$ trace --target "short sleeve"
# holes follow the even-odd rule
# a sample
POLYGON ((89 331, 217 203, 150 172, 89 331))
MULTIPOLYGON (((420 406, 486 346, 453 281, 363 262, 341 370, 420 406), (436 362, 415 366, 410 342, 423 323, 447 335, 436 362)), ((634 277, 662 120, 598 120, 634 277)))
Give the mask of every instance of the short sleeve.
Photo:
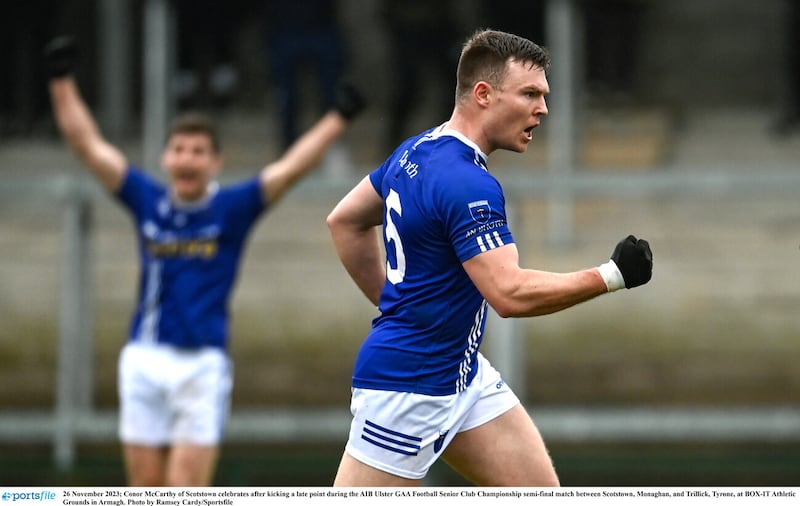
POLYGON ((243 232, 247 230, 254 221, 268 208, 268 204, 264 201, 257 176, 234 184, 221 191, 219 198, 223 200, 223 207, 226 211, 228 222, 226 226, 236 228, 242 228, 243 232))
POLYGON ((136 216, 141 216, 145 210, 152 202, 156 195, 164 192, 163 186, 149 176, 139 168, 131 165, 126 172, 122 185, 116 194, 116 198, 136 216))
POLYGON ((492 175, 481 169, 476 168, 472 174, 448 185, 449 190, 442 193, 439 208, 445 210, 442 218, 451 242, 461 263, 476 255, 515 242, 507 223, 504 194, 500 185, 492 175))

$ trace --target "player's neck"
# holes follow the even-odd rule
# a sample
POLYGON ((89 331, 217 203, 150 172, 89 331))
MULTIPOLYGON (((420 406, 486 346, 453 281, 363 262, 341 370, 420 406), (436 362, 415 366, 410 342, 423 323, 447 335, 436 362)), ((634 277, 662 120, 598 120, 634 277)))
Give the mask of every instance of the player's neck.
POLYGON ((470 118, 470 116, 457 108, 456 107, 449 121, 446 123, 445 128, 449 130, 454 130, 475 144, 481 151, 484 155, 488 156, 490 152, 486 138, 482 131, 480 123, 470 118))
POLYGON ((219 189, 219 182, 211 180, 206 186, 202 193, 193 197, 187 197, 178 195, 174 188, 170 191, 172 203, 179 208, 190 209, 202 207, 216 194, 219 189))

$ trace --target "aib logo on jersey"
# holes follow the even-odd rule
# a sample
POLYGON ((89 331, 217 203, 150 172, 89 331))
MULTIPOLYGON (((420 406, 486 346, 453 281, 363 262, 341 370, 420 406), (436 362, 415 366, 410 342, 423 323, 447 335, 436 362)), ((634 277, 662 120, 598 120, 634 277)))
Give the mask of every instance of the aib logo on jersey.
POLYGON ((491 208, 487 200, 482 200, 478 201, 475 201, 468 204, 470 214, 472 218, 476 223, 481 224, 486 224, 489 220, 491 216, 491 208))

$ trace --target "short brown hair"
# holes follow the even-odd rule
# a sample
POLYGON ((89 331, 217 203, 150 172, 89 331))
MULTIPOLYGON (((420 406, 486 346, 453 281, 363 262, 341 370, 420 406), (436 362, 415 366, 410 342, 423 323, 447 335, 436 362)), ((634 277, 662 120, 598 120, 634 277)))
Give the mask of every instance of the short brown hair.
POLYGON ((524 62, 547 71, 550 65, 550 58, 548 50, 525 38, 509 33, 488 29, 479 29, 470 36, 464 44, 461 53, 457 70, 456 100, 469 93, 473 86, 480 81, 485 81, 494 86, 499 86, 505 77, 506 65, 509 60, 524 62))
POLYGON ((208 136, 211 142, 212 148, 216 153, 221 153, 221 144, 218 132, 212 121, 207 115, 196 112, 188 112, 175 117, 172 122, 168 131, 167 140, 176 134, 203 134, 208 136))

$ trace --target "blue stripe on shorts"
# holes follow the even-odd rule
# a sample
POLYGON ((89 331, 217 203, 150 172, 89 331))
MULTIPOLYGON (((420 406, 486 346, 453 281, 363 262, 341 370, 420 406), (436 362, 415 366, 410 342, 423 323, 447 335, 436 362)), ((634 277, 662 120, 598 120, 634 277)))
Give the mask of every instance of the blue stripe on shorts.
POLYGON ((361 439, 386 450, 406 455, 416 456, 420 448, 419 444, 423 438, 412 436, 388 429, 365 419, 365 427, 361 435, 361 439), (381 440, 391 444, 385 444, 375 439, 381 440))

